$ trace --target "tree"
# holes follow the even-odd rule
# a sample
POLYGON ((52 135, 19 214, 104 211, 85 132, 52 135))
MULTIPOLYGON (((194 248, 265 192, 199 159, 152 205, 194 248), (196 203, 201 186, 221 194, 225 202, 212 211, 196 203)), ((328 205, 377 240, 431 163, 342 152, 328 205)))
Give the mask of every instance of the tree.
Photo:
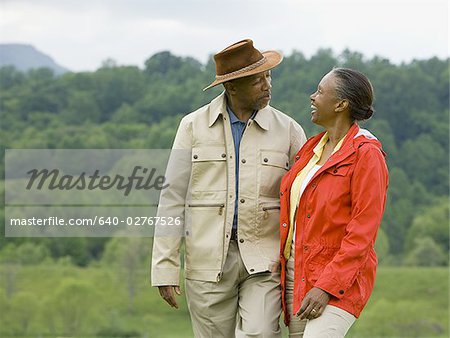
POLYGON ((137 237, 115 237, 107 243, 102 261, 104 265, 114 269, 118 272, 119 278, 125 282, 128 298, 128 310, 131 315, 134 311, 134 300, 136 293, 136 288, 138 277, 138 271, 144 266, 148 259, 150 250, 152 243, 150 239, 137 237))
POLYGON ((19 292, 12 298, 10 308, 10 312, 11 318, 14 318, 14 322, 9 324, 15 326, 15 333, 24 336, 28 336, 28 332, 36 316, 39 312, 39 305, 37 300, 36 295, 29 292, 19 292))
POLYGON ((447 194, 449 190, 449 155, 438 142, 433 139, 432 134, 422 134, 414 139, 405 141, 400 150, 400 161, 403 163, 409 163, 413 165, 404 166, 404 170, 410 179, 416 180, 424 185, 430 192, 440 195, 447 194))
POLYGON ((380 263, 382 262, 388 257, 389 253, 389 239, 384 231, 380 228, 378 232, 377 237, 375 244, 375 249, 378 259, 380 263))
POLYGON ((65 279, 55 292, 49 305, 52 310, 50 315, 59 325, 62 331, 65 335, 78 336, 88 331, 93 325, 99 319, 96 315, 96 310, 100 302, 99 296, 95 289, 92 285, 72 279, 65 279))
POLYGON ((406 243, 405 248, 407 252, 413 251, 416 245, 415 240, 428 237, 434 241, 433 242, 437 244, 443 252, 449 252, 450 247, 449 246, 449 199, 447 198, 441 198, 417 215, 414 219, 411 226, 408 231, 406 238, 406 243))
POLYGON ((120 108, 123 104, 132 104, 139 100, 145 91, 144 82, 144 77, 138 67, 126 66, 128 67, 110 67, 100 68, 95 74, 94 80, 95 82, 95 95, 98 106, 101 111, 100 121, 103 122, 109 120, 115 111, 120 108))
POLYGON ((428 237, 424 237, 422 238, 416 238, 414 241, 414 247, 407 255, 405 259, 405 264, 411 266, 442 266, 448 264, 448 254, 444 253, 442 249, 432 238, 428 237))

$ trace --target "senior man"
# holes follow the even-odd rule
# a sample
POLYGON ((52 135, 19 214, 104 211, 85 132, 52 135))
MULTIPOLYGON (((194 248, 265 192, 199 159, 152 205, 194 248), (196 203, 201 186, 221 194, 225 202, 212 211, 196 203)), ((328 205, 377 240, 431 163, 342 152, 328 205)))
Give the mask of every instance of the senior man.
MULTIPOLYGON (((166 174, 170 183, 170 187, 162 191, 157 216, 175 218, 181 221, 185 243, 185 272, 186 294, 195 337, 280 337, 279 317, 281 311, 279 261, 279 187, 281 179, 295 159, 295 155, 306 140, 303 129, 292 119, 269 105, 271 98, 271 70, 282 61, 282 55, 275 51, 261 52, 254 47, 252 40, 246 39, 229 46, 214 56, 216 67, 216 78, 206 89, 222 84, 225 90, 208 104, 185 116, 180 123, 173 146, 173 152, 180 150, 186 154, 187 161, 172 159, 166 174)), ((170 236, 167 227, 157 226, 155 234, 152 261, 152 285, 158 287, 161 295, 171 307, 178 307, 175 294, 180 295, 180 252, 183 236, 170 236)))

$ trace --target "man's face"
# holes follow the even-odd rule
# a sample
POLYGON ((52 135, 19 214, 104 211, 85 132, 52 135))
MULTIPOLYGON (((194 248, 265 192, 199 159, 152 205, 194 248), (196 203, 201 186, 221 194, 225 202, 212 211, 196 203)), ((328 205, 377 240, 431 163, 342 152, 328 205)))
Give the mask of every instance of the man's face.
POLYGON ((271 75, 270 70, 257 74, 238 79, 232 81, 234 92, 233 98, 242 106, 250 110, 259 110, 265 107, 269 104, 271 97, 271 75))

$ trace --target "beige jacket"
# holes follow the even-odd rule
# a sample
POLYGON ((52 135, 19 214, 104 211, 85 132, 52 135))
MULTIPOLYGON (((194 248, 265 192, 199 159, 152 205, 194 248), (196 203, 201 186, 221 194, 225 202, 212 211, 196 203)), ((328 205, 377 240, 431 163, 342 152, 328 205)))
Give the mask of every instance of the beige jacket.
MULTIPOLYGON (((166 174, 170 187, 162 190, 158 210, 158 217, 172 217, 181 220, 179 232, 160 225, 155 228, 151 278, 153 286, 170 285, 179 285, 180 277, 180 250, 184 237, 185 247, 185 278, 206 281, 220 281, 229 245, 233 221, 235 197, 235 152, 230 123, 226 107, 225 93, 222 93, 207 105, 184 117, 180 123, 172 149, 183 149, 170 161, 166 174)), ((244 264, 250 274, 271 270, 279 262, 279 188, 281 179, 294 161, 294 157, 306 140, 304 131, 294 120, 274 108, 268 106, 258 112, 253 120, 249 120, 241 140, 240 149, 238 224, 238 245, 244 264)))

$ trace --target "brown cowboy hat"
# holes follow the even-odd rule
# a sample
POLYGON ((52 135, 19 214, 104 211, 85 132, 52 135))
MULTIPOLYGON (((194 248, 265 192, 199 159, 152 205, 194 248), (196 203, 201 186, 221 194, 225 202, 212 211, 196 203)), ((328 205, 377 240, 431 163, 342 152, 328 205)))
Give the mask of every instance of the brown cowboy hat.
POLYGON ((215 79, 210 85, 203 89, 204 91, 219 84, 235 79, 252 75, 269 70, 281 63, 283 57, 278 51, 267 51, 262 53, 253 46, 253 41, 250 39, 246 39, 235 43, 226 48, 215 55, 214 56, 216 67, 216 75, 215 79))

